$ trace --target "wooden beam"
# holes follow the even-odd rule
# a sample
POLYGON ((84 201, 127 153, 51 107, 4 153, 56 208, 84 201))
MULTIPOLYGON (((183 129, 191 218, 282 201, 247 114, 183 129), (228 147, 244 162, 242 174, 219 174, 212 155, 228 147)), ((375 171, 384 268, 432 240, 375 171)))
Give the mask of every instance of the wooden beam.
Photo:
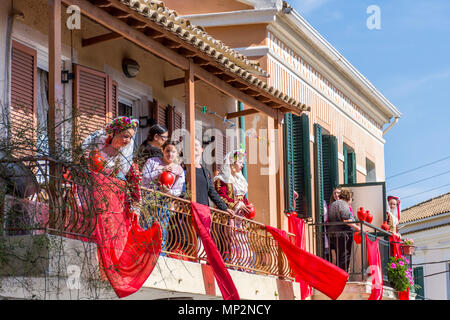
POLYGON ((185 71, 185 94, 186 128, 189 132, 186 146, 187 160, 187 171, 186 169, 187 177, 186 181, 189 185, 189 189, 191 194, 191 201, 196 202, 196 179, 195 156, 194 152, 195 138, 195 78, 194 73, 193 64, 191 61, 190 64, 189 69, 185 71))
MULTIPOLYGON (((170 80, 165 80, 164 83, 164 87, 169 87, 177 85, 184 84, 185 82, 185 77, 181 77, 183 78, 178 78, 170 80)), ((195 77, 194 81, 198 81, 199 79, 195 77)))
POLYGON ((277 115, 276 110, 274 110, 268 106, 261 102, 249 96, 213 75, 202 68, 200 66, 194 65, 194 71, 196 76, 213 87, 226 94, 235 98, 251 108, 254 108, 268 115, 274 119, 277 115))
POLYGON ((170 63, 183 70, 188 70, 189 61, 175 52, 147 36, 143 33, 130 27, 125 23, 117 19, 107 12, 84 0, 62 0, 63 3, 67 5, 75 5, 79 7, 82 14, 99 24, 120 35, 155 55, 164 59, 170 63))
POLYGON ((85 47, 100 43, 107 41, 114 40, 120 38, 122 38, 122 36, 114 32, 112 32, 110 33, 93 37, 92 38, 82 39, 82 46, 85 47))
POLYGON ((227 119, 230 119, 239 117, 253 114, 261 112, 259 110, 253 109, 246 109, 241 111, 230 113, 227 114, 227 119))

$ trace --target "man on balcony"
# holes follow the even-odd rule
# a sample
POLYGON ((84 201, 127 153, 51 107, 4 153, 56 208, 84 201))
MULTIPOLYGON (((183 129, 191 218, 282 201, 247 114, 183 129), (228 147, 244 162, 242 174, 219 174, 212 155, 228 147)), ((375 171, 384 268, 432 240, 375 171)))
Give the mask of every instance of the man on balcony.
POLYGON ((195 158, 196 178, 196 198, 198 203, 209 206, 209 198, 217 207, 217 208, 223 211, 226 211, 232 215, 234 215, 233 210, 229 209, 227 205, 223 201, 216 191, 213 184, 210 173, 201 163, 204 150, 203 145, 201 141, 195 138, 194 154, 195 158))

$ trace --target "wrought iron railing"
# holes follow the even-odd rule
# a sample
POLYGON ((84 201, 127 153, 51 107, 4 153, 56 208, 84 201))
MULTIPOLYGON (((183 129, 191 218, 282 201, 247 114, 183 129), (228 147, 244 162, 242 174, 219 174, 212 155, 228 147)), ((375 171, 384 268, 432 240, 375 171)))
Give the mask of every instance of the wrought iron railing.
POLYGON ((314 247, 319 256, 343 269, 349 273, 349 281, 365 281, 370 274, 369 265, 367 259, 367 252, 365 235, 367 234, 372 242, 378 237, 379 248, 384 282, 388 283, 387 274, 387 267, 389 259, 390 249, 389 237, 390 233, 383 230, 375 226, 363 221, 356 222, 313 223, 308 225, 310 237, 308 239, 310 247, 314 247), (359 225, 361 232, 361 240, 358 245, 354 240, 354 232, 349 225, 354 224, 359 225))
POLYGON ((20 172, 13 178, 24 180, 20 183, 23 188, 24 181, 32 182, 32 189, 25 192, 9 188, 3 188, 0 192, 3 199, 0 212, 1 232, 10 235, 50 233, 55 234, 62 234, 75 237, 91 238, 96 222, 95 216, 96 212, 91 192, 95 188, 86 166, 72 164, 68 162, 54 160, 47 157, 26 157, 28 158, 0 160, 3 167, 14 168, 20 172))
MULTIPOLYGON (((277 242, 265 229, 263 224, 243 218, 234 218, 227 212, 211 208, 211 220, 210 233, 227 267, 248 272, 261 274, 274 275, 285 278, 291 278, 291 273, 286 256, 282 252, 277 242)), ((162 251, 164 255, 175 258, 194 261, 206 261, 207 257, 200 240, 196 234, 189 200, 184 199, 147 189, 143 189, 143 215, 147 225, 157 220, 162 228, 163 246, 162 251)))

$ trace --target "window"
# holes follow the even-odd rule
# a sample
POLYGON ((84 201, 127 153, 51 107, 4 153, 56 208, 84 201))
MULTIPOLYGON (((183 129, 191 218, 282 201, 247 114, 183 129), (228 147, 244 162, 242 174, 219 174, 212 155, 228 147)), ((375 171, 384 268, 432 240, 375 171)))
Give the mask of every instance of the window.
POLYGON ((345 143, 343 147, 344 159, 344 184, 355 184, 357 183, 356 178, 356 155, 353 149, 347 145, 345 143))
POLYGON ((420 288, 418 289, 416 289, 415 293, 417 294, 416 299, 419 300, 424 300, 425 298, 424 276, 424 274, 423 267, 417 267, 413 269, 414 278, 414 282, 415 284, 420 286, 420 288))
POLYGON ((366 158, 366 182, 376 182, 376 178, 375 165, 373 162, 366 158))
POLYGON ((118 114, 119 116, 123 116, 132 117, 133 113, 132 107, 131 105, 120 102, 119 103, 118 114))

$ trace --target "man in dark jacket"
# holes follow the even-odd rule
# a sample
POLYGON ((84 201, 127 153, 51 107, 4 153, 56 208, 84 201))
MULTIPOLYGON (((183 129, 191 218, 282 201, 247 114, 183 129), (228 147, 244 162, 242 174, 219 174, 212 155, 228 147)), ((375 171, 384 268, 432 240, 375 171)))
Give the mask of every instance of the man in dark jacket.
POLYGON ((201 164, 202 156, 204 150, 203 147, 202 142, 195 138, 194 154, 195 158, 196 178, 196 195, 197 203, 203 204, 209 206, 209 198, 216 205, 218 209, 229 212, 230 214, 234 215, 234 212, 230 209, 226 205, 216 191, 213 184, 210 172, 201 164))

